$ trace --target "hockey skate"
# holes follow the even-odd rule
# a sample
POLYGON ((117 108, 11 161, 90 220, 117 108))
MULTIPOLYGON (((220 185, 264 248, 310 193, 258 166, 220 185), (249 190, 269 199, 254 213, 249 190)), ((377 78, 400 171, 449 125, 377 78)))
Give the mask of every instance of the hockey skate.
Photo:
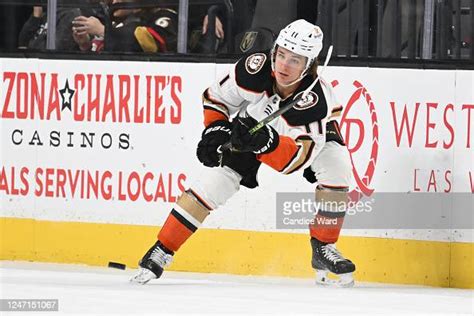
POLYGON ((312 257, 312 266, 316 271, 316 284, 320 285, 342 287, 351 287, 354 285, 354 281, 352 273, 355 271, 355 265, 349 260, 343 257, 339 251, 336 248, 334 244, 328 244, 320 241, 315 238, 311 238, 311 244, 313 252, 312 257), (329 273, 335 274, 336 278, 329 278, 329 273))
POLYGON ((145 284, 151 280, 160 278, 162 274, 164 269, 171 264, 173 257, 173 252, 167 249, 162 245, 160 241, 157 241, 148 251, 140 261, 139 264, 139 269, 136 275, 131 278, 129 282, 141 284, 145 284))

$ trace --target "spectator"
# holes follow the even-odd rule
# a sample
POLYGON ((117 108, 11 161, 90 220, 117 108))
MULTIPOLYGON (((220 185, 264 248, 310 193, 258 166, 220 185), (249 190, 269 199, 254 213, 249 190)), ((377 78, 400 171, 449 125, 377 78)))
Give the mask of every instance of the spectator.
MULTIPOLYGON (((168 8, 160 8, 146 9, 142 8, 130 9, 121 9, 113 11, 113 20, 112 27, 109 34, 106 34, 107 43, 106 44, 107 50, 112 51, 141 52, 176 52, 177 48, 177 33, 178 17, 176 11, 168 8)), ((134 2, 134 0, 113 0, 112 4, 127 2, 134 2)))
MULTIPOLYGON (((232 3, 234 11, 233 25, 232 23, 234 34, 242 32, 251 27, 256 4, 256 0, 233 0, 232 3)), ((218 39, 224 39, 224 27, 222 21, 222 15, 216 19, 216 26, 215 33, 218 39)), ((202 33, 204 36, 207 32, 208 20, 208 16, 206 15, 203 20, 202 27, 202 33)))
MULTIPOLYGON (((240 0, 236 1, 232 1, 234 12, 234 19, 233 26, 234 34, 237 34, 250 28, 252 25, 253 16, 255 12, 256 0, 240 0)), ((296 0, 297 12, 297 19, 304 19, 313 23, 316 21, 318 9, 318 0, 296 0)), ((218 39, 224 39, 224 27, 221 18, 217 17, 215 33, 218 39)), ((202 31, 203 36, 207 33, 208 17, 207 15, 203 18, 202 31)), ((268 11, 272 11, 270 7, 268 11)))
MULTIPOLYGON (((255 20, 257 0, 239 0, 237 1, 232 1, 234 11, 232 27, 234 39, 227 39, 226 42, 230 41, 234 41, 234 52, 241 53, 248 53, 255 50, 269 49, 275 38, 275 25, 264 21, 255 20), (252 35, 255 38, 251 39, 252 35)), ((288 1, 287 6, 294 7, 294 10, 287 10, 275 12, 273 7, 266 7, 272 5, 272 0, 267 3, 258 3, 261 8, 265 6, 265 15, 271 12, 278 15, 271 20, 281 20, 280 24, 284 24, 296 18, 301 19, 301 18, 314 23, 316 20, 318 9, 318 0, 299 0, 295 1, 288 1)), ((225 22, 223 14, 218 14, 215 25, 215 35, 221 44, 224 42, 227 31, 225 29, 225 22)), ((208 38, 207 34, 209 21, 208 20, 208 14, 203 18, 202 27, 202 33, 204 37, 208 38)), ((218 50, 222 52, 222 46, 218 49, 211 48, 211 52, 218 50)), ((205 49, 200 48, 204 52, 210 52, 205 49)), ((278 30, 282 27, 278 25, 278 30)))
MULTIPOLYGON (((230 52, 227 44, 233 39, 225 35, 229 32, 226 30, 227 22, 227 18, 226 13, 223 7, 219 7, 216 13, 215 28, 214 33, 208 32, 209 18, 208 14, 210 7, 204 6, 190 6, 189 21, 190 36, 189 41, 189 50, 194 53, 207 53, 226 52, 230 52)), ((232 29, 234 35, 246 29, 250 28, 255 7, 256 0, 231 0, 233 8, 232 29)))
MULTIPOLYGON (((22 28, 19 35, 19 43, 18 45, 20 49, 40 49, 38 50, 46 49, 47 27, 47 18, 42 6, 34 6, 32 14, 22 28)), ((69 8, 58 8, 57 11, 55 48, 58 50, 78 50, 79 48, 72 36, 70 26, 75 17, 80 16, 80 10, 76 8, 71 9, 69 8)))
MULTIPOLYGON (((158 8, 144 9, 139 7, 131 9, 118 9, 114 10, 112 6, 112 23, 111 28, 105 35, 105 21, 103 17, 99 16, 86 16, 80 16, 74 19, 72 29, 74 38, 81 50, 99 52, 103 50, 105 46, 107 51, 138 52, 147 52, 151 53, 162 52, 175 52, 177 44, 177 13, 173 10, 165 8, 158 8), (104 44, 104 38, 107 38, 107 45, 104 44)), ((135 2, 132 0, 114 0, 109 4, 130 3, 135 2)))

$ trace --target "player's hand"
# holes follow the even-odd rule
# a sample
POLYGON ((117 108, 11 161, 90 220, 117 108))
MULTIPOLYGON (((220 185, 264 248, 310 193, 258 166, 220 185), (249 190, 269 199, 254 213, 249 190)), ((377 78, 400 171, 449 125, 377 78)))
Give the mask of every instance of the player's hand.
POLYGON ((269 153, 275 150, 279 143, 279 135, 270 125, 266 125, 253 134, 248 133, 250 129, 259 123, 253 117, 237 117, 232 131, 231 142, 234 149, 244 152, 252 152, 256 154, 264 154, 269 153))
POLYGON ((202 132, 201 140, 198 144, 197 151, 197 156, 199 160, 203 164, 208 167, 216 167, 220 165, 220 155, 218 152, 218 147, 230 140, 232 126, 230 122, 225 120, 220 120, 215 122, 214 122, 204 129, 203 134, 202 132))

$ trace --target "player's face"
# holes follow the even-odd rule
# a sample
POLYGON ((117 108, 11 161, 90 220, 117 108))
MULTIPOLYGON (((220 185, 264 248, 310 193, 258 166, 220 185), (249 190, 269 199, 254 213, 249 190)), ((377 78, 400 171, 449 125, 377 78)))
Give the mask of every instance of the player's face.
POLYGON ((278 47, 275 58, 275 77, 278 84, 286 85, 290 84, 299 78, 301 74, 304 70, 306 65, 306 57, 296 54, 282 47, 278 47))

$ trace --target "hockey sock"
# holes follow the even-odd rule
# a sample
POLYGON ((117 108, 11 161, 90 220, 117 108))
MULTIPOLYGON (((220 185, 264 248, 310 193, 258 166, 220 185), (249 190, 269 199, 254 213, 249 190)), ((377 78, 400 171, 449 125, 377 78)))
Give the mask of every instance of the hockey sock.
POLYGON ((348 198, 347 194, 348 188, 334 187, 318 185, 316 192, 316 198, 318 210, 313 223, 309 225, 310 232, 310 236, 315 238, 322 242, 329 243, 333 243, 337 242, 343 224, 347 206, 348 198))
POLYGON ((165 247, 174 252, 176 252, 196 230, 197 230, 208 215, 211 209, 200 197, 191 190, 188 190, 181 195, 170 213, 158 235, 158 239, 165 247))

